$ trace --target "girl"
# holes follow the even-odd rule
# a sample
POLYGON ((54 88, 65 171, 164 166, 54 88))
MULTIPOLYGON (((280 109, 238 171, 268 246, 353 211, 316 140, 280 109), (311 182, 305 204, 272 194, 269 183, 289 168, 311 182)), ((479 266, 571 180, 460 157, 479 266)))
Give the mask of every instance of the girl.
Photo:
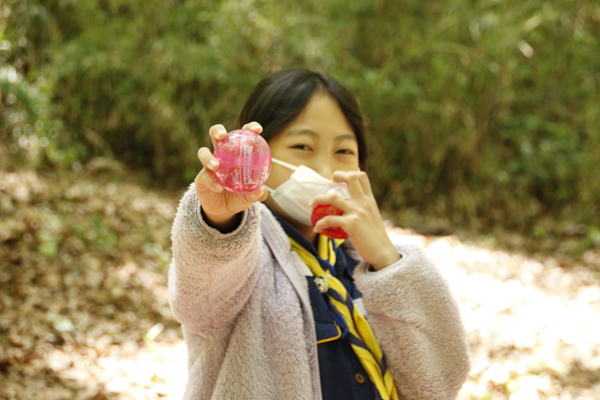
MULTIPOLYGON (((294 69, 275 72, 257 85, 241 112, 238 125, 262 134, 271 147, 273 166, 265 187, 244 196, 223 190, 210 172, 219 169, 219 163, 207 147, 197 152, 203 168, 181 201, 172 229, 173 261, 169 274, 170 305, 182 327, 188 350, 188 381, 184 399, 420 399, 455 399, 469 371, 467 345, 458 309, 441 274, 417 246, 406 244, 394 245, 387 235, 365 171, 367 158, 364 119, 352 94, 332 77, 310 71, 294 69), (313 206, 328 203, 343 211, 343 215, 324 217, 313 228, 309 218, 313 206), (334 226, 343 229, 349 237, 344 241, 331 239, 319 233, 334 226), (347 196, 328 189, 342 184, 347 187, 347 196), (313 194, 314 182, 324 190, 313 194)), ((209 132, 213 145, 228 134, 222 125, 214 125, 209 132)))

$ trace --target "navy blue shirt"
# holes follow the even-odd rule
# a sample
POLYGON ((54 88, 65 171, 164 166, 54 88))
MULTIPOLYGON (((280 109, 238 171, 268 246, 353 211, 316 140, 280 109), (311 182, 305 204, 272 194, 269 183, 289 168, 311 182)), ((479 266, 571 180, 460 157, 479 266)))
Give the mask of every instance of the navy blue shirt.
MULTIPOLYGON (((352 348, 347 335, 342 337, 339 325, 331 310, 326 295, 322 294, 311 276, 307 276, 308 290, 316 328, 318 355, 323 400, 371 400, 375 398, 375 388, 367 373, 352 348)), ((357 288, 352 277, 357 262, 345 253, 342 248, 336 248, 336 264, 330 273, 340 280, 353 300, 361 298, 361 294, 357 288)), ((323 264, 314 245, 295 229, 275 213, 273 214, 282 226, 286 234, 312 253, 323 264)))

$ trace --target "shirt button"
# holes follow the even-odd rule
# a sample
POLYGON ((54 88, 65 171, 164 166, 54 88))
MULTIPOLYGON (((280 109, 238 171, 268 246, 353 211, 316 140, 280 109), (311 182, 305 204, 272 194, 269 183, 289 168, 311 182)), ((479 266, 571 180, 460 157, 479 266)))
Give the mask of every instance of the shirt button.
POLYGON ((364 384, 365 380, 364 376, 360 373, 356 373, 355 376, 356 381, 360 384, 364 384))

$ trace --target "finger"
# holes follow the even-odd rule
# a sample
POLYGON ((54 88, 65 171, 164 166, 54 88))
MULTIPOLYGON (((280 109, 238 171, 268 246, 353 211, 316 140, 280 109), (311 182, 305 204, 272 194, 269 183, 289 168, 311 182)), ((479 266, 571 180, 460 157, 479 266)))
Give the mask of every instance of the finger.
POLYGON ((269 192, 267 188, 263 186, 262 189, 262 194, 257 201, 263 202, 268 198, 269 194, 269 192))
POLYGON ((243 126, 242 129, 246 129, 251 130, 259 134, 262 133, 263 129, 263 127, 257 122, 253 121, 243 126))
POLYGON ((205 167, 212 171, 216 171, 220 166, 219 159, 215 158, 211 151, 205 147, 201 147, 198 152, 198 157, 204 167, 205 167))
POLYGON ((212 191, 217 192, 221 192, 225 189, 217 182, 212 173, 208 170, 204 168, 200 172, 197 176, 195 180, 196 187, 205 187, 212 191))
POLYGON ((316 233, 319 233, 326 229, 331 228, 340 228, 347 232, 348 220, 349 218, 346 216, 339 216, 331 215, 321 218, 315 225, 313 229, 316 233))
POLYGON ((364 195, 365 191, 362 185, 359 177, 362 172, 354 171, 335 171, 332 176, 332 181, 337 182, 344 182, 347 184, 349 193, 353 197, 360 195, 364 195))
POLYGON ((331 205, 339 209, 344 212, 349 212, 349 206, 348 201, 339 195, 335 193, 330 193, 326 194, 316 195, 310 203, 310 207, 314 208, 319 205, 331 205))
POLYGON ((244 196, 246 202, 251 204, 258 201, 260 202, 265 200, 268 196, 268 191, 263 185, 261 188, 254 191, 245 195, 245 198, 244 196))
POLYGON ((357 174, 359 174, 359 180, 364 191, 367 195, 372 195, 372 189, 369 178, 366 172, 362 171, 361 171, 357 174))
POLYGON ((224 139, 227 135, 227 131, 223 125, 219 124, 215 125, 213 125, 209 130, 209 134, 213 145, 213 149, 216 146, 217 142, 224 139))

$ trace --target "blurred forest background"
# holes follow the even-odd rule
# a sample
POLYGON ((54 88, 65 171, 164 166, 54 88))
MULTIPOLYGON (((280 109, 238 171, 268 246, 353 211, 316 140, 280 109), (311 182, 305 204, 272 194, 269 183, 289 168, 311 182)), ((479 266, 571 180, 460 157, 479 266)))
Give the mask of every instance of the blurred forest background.
POLYGON ((459 399, 563 400, 600 398, 600 10, 598 0, 278 0, 0 0, 0 399, 112 399, 176 397, 185 385, 185 354, 179 326, 169 309, 165 274, 171 260, 169 231, 179 197, 198 172, 197 148, 209 145, 207 129, 217 122, 232 130, 241 106, 256 83, 272 71, 292 66, 319 70, 332 75, 355 91, 370 122, 369 144, 371 151, 369 174, 385 217, 404 229, 389 232, 422 243, 442 267, 459 302, 470 344, 473 369, 459 399))
POLYGON ((151 2, 131 0, 76 1, 64 0, 4 0, 0 9, 0 158, 4 168, 32 167, 44 171, 79 170, 94 158, 114 159, 135 171, 145 172, 146 182, 154 187, 179 188, 191 181, 197 172, 196 148, 207 144, 207 130, 213 123, 224 123, 230 130, 250 89, 269 72, 288 67, 305 67, 327 72, 352 88, 360 98, 362 107, 370 119, 371 176, 383 209, 399 212, 399 222, 415 225, 419 215, 432 219, 427 228, 447 232, 458 226, 485 233, 506 229, 523 233, 538 250, 552 250, 560 246, 577 256, 600 243, 600 180, 597 175, 600 152, 600 7, 595 0, 516 0, 448 1, 326 0, 279 1, 243 0, 216 1, 190 0, 151 2))

